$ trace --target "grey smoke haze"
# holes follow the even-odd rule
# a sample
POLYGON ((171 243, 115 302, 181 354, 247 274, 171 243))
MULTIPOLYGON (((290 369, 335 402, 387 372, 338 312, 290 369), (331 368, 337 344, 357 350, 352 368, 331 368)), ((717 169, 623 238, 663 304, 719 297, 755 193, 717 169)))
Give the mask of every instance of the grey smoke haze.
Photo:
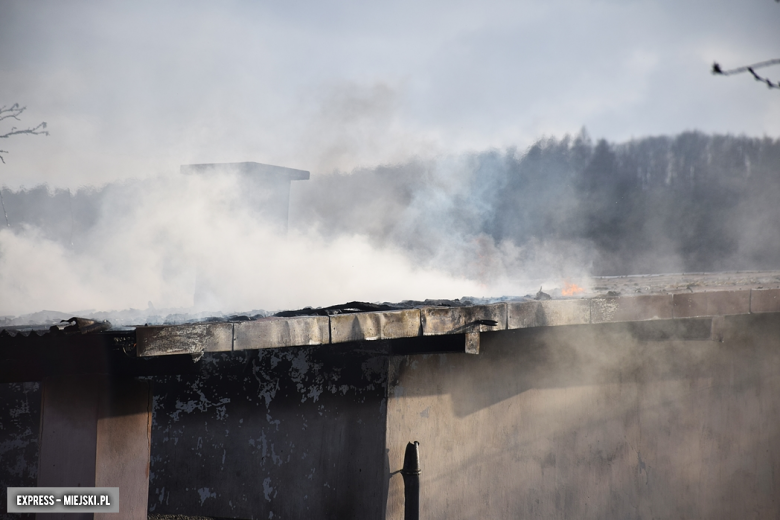
MULTIPOLYGON (((767 173, 745 193, 729 198, 729 183, 684 182, 702 164, 665 162, 663 175, 647 163, 643 173, 625 161, 672 152, 685 138, 631 141, 632 136, 675 135, 691 127, 721 134, 780 135, 780 96, 747 78, 709 75, 709 67, 716 59, 727 67, 775 56, 780 38, 776 31, 780 8, 770 0, 727 2, 512 1, 460 2, 397 2, 379 5, 348 2, 0 2, 0 93, 29 107, 20 125, 47 120, 51 133, 48 137, 20 136, 3 144, 8 164, 0 165, 0 184, 8 192, 45 184, 68 195, 41 199, 56 226, 21 217, 0 232, 0 314, 20 314, 45 309, 194 308, 196 288, 206 287, 208 310, 277 309, 346 301, 521 294, 530 290, 525 280, 540 278, 558 284, 563 276, 776 266, 771 197, 778 183, 767 173), (290 235, 282 238, 237 201, 229 179, 210 186, 176 173, 180 164, 250 160, 313 171, 312 181, 293 187, 290 235), (541 136, 575 135, 583 126, 621 146, 591 143, 585 157, 572 138, 536 143, 541 136), (716 219, 705 206, 685 205, 687 199, 713 201, 723 211, 716 219), (73 235, 75 221, 86 231, 73 235)), ((767 155, 745 153, 728 172, 751 172, 745 158, 767 155)), ((709 142, 691 157, 707 157, 709 142)))
POLYGON ((468 296, 489 297, 534 293, 541 283, 552 289, 567 279, 584 280, 587 276, 779 268, 780 234, 773 223, 780 221, 780 140, 686 133, 671 137, 650 137, 619 144, 591 140, 584 130, 577 135, 541 140, 523 152, 514 149, 447 156, 342 174, 316 176, 292 183, 288 235, 275 221, 264 218, 235 174, 176 174, 109 185, 99 190, 49 191, 44 187, 22 192, 2 191, 11 226, 0 231, 0 289, 5 296, 0 313, 19 314, 46 309, 94 310, 147 309, 149 313, 275 310, 326 305, 350 300, 387 301, 468 296))
MULTIPOLYGON (((256 209, 246 205, 234 176, 198 176, 173 173, 168 176, 114 185, 92 195, 94 215, 71 242, 68 205, 63 205, 52 226, 44 222, 20 223, 0 229, 0 315, 16 315, 45 310, 92 312, 149 308, 149 314, 158 314, 153 308, 216 312, 247 311, 251 309, 279 310, 307 305, 324 306, 340 299, 385 299, 424 298, 434 293, 453 298, 477 289, 475 283, 426 268, 418 268, 413 261, 392 247, 376 248, 361 236, 344 235, 330 239, 304 231, 293 231, 286 235, 258 216, 256 209)), ((12 203, 15 195, 7 190, 4 197, 12 203)))
POLYGON ((780 8, 772 0, 635 2, 555 0, 456 2, 431 1, 366 3, 342 0, 274 2, 227 1, 119 2, 6 0, 0 3, 0 91, 5 102, 29 106, 24 122, 48 121, 51 134, 48 138, 20 138, 3 144, 10 152, 0 183, 13 188, 43 184, 72 189, 132 177, 147 177, 174 170, 180 164, 253 160, 325 173, 487 149, 529 146, 541 136, 574 134, 584 125, 594 135, 618 142, 645 135, 671 135, 693 128, 707 132, 780 135, 780 97, 745 77, 722 78, 708 74, 715 59, 727 67, 775 57, 780 46, 780 8))

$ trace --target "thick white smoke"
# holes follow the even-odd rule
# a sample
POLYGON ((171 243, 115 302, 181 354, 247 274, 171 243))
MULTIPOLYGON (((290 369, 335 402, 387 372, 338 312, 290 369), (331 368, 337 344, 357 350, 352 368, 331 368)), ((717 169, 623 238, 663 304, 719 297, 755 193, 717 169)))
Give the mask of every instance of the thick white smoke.
POLYGON ((255 211, 244 203, 235 177, 223 176, 219 178, 176 173, 141 183, 130 183, 104 197, 100 218, 75 251, 64 242, 46 238, 38 228, 28 225, 18 231, 0 229, 0 315, 18 315, 47 309, 65 312, 157 308, 178 308, 194 312, 226 312, 259 309, 274 310, 327 305, 351 300, 395 301, 433 297, 452 298, 484 291, 476 282, 431 268, 421 268, 398 250, 373 247, 365 236, 327 237, 298 229, 287 233, 260 219, 255 211))
MULTIPOLYGON (((112 185, 101 193, 94 226, 76 232, 75 247, 68 236, 56 236, 32 224, 0 229, 0 315, 17 316, 48 310, 85 315, 133 309, 141 310, 117 321, 159 319, 168 314, 208 314, 267 311, 324 306, 355 300, 378 302, 447 298, 519 295, 537 291, 539 282, 550 288, 566 276, 581 277, 587 268, 588 247, 565 241, 534 241, 518 246, 510 241, 497 242, 479 228, 487 213, 495 210, 482 192, 470 194, 469 181, 480 174, 467 156, 436 161, 430 172, 431 179, 404 207, 366 209, 365 202, 354 216, 344 206, 345 218, 359 219, 363 225, 327 227, 335 221, 320 218, 306 206, 313 196, 332 197, 334 192, 313 181, 293 182, 289 232, 278 222, 264 218, 244 194, 244 185, 237 174, 206 175, 175 173, 147 180, 112 185), (378 226, 392 225, 389 230, 372 229, 373 218, 378 226)), ((363 195, 357 188, 341 201, 329 202, 346 206, 363 195)), ((487 193, 495 188, 493 180, 484 177, 487 193)), ((374 200, 395 200, 391 196, 374 200)))

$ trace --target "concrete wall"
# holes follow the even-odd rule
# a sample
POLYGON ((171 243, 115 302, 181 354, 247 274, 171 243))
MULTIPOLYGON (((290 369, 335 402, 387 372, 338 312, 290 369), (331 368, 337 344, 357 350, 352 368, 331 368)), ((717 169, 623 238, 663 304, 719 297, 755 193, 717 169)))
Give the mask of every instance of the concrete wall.
MULTIPOLYGON (((406 442, 421 441, 422 475, 421 518, 742 518, 776 518, 780 516, 780 371, 780 318, 775 314, 718 318, 714 337, 708 319, 667 322, 548 327, 482 334, 480 355, 440 354, 384 358, 345 344, 348 354, 320 348, 294 348, 207 354, 197 364, 199 374, 151 377, 154 395, 149 502, 150 513, 239 518, 379 518, 402 519, 403 491, 400 471, 406 442)), ((36 485, 41 386, 36 383, 0 384, 0 485, 36 485)))
POLYGON ((304 347, 203 355, 200 376, 155 377, 149 508, 153 514, 178 514, 238 518, 381 518, 385 504, 384 445, 386 402, 386 359, 356 352, 344 356, 304 347))
POLYGON ((386 518, 403 518, 403 488, 400 474, 406 442, 416 440, 422 444, 421 519, 466 518, 695 519, 780 518, 780 319, 774 315, 728 317, 719 322, 722 342, 675 324, 670 335, 632 325, 570 326, 532 329, 483 334, 480 355, 418 355, 397 359, 391 365, 387 425, 390 479, 386 518))
MULTIPOLYGON (((154 394, 149 493, 149 513, 230 518, 380 518, 384 510, 386 486, 384 439, 385 434, 387 358, 364 352, 339 353, 330 348, 291 348, 206 355, 196 364, 198 374, 150 377, 154 394)), ((2 494, 0 517, 5 520, 5 492, 7 486, 37 486, 42 385, 38 383, 0 383, 0 487, 2 494)))

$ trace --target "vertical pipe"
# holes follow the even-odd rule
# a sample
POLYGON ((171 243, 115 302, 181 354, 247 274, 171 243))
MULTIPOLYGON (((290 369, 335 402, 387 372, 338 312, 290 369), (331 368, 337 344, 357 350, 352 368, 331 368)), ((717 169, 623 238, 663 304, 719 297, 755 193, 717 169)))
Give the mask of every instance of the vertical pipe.
POLYGON ((405 511, 404 515, 405 520, 419 520, 420 473, 421 473, 419 450, 419 442, 408 442, 405 452, 403 468, 401 472, 404 481, 405 493, 405 511))

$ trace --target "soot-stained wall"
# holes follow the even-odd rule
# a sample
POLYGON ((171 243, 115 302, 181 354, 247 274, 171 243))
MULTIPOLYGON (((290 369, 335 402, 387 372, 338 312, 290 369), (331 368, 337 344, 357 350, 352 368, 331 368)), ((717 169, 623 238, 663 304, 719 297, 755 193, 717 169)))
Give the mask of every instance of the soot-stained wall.
POLYGON ((6 512, 7 504, 7 487, 26 487, 35 486, 37 482, 41 397, 40 383, 33 382, 28 383, 0 383, 0 519, 18 519, 20 515, 11 515, 6 512))
POLYGON ((203 355, 199 376, 167 376, 154 378, 154 392, 149 509, 151 513, 199 515, 238 518, 379 518, 383 515, 387 477, 385 468, 386 358, 352 352, 344 356, 310 348, 282 349, 203 355))
MULTIPOLYGON (((640 334, 634 325, 564 326, 482 334, 480 355, 415 355, 397 359, 391 365, 387 426, 387 443, 391 473, 401 468, 406 442, 421 441, 421 518, 651 519, 690 519, 779 518, 780 514, 780 322, 776 314, 727 317, 719 322, 721 342, 678 326, 686 320, 675 323, 670 338, 658 333, 640 334)), ((387 519, 403 519, 403 488, 400 474, 390 477, 387 519)))

